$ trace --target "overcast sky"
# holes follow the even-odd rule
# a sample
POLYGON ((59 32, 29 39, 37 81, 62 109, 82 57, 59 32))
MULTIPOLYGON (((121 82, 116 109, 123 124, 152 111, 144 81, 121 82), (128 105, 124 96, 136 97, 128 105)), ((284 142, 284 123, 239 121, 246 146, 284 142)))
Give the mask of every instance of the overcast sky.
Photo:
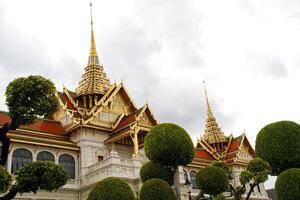
MULTIPOLYGON (((186 129, 195 141, 202 134, 205 118, 204 91, 202 81, 205 80, 211 105, 220 126, 226 135, 238 136, 245 131, 254 148, 256 135, 262 127, 271 122, 282 120, 291 120, 300 123, 300 96, 299 92, 300 78, 300 0, 169 0, 93 0, 94 25, 96 45, 101 62, 111 82, 123 80, 136 105, 141 106, 147 101, 159 122, 171 122, 178 123, 186 129)), ((32 74, 41 74, 53 80, 60 91, 63 84, 69 89, 75 91, 87 62, 90 43, 89 1, 55 0, 18 0, 0 1, 0 78, 1 82, 0 93, 0 108, 6 111, 4 93, 6 85, 16 77, 32 74)))

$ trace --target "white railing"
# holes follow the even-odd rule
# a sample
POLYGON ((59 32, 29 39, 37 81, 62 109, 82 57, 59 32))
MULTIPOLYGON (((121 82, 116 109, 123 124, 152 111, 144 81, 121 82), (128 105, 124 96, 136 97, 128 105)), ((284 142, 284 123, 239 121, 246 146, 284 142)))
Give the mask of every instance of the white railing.
POLYGON ((80 178, 81 186, 83 187, 94 183, 105 178, 110 177, 115 177, 123 179, 138 179, 139 177, 139 173, 142 163, 140 160, 136 159, 129 159, 121 158, 116 152, 110 154, 110 156, 102 161, 88 167, 84 170, 85 174, 80 178))

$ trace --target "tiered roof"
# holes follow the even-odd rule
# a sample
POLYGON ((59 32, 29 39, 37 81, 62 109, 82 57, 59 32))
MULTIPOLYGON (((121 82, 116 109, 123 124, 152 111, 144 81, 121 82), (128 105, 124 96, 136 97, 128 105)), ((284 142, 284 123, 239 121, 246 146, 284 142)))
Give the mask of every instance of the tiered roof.
POLYGON ((202 168, 210 165, 212 161, 219 160, 225 161, 229 165, 237 164, 241 165, 245 165, 256 155, 248 140, 245 133, 235 138, 231 135, 226 137, 219 126, 215 118, 208 100, 206 89, 205 90, 205 95, 207 114, 203 136, 197 142, 195 150, 195 157, 189 166, 197 168, 202 168))

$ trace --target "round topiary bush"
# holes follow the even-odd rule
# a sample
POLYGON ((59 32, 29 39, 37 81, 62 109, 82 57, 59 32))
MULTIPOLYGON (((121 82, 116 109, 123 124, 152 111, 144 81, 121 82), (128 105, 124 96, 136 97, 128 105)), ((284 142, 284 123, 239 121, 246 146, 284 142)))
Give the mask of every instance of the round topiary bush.
POLYGON ((18 188, 19 188, 18 192, 21 193, 32 192, 36 193, 35 192, 40 189, 49 191, 56 190, 65 185, 68 179, 68 175, 66 171, 63 166, 57 165, 55 163, 48 161, 37 161, 23 167, 17 171, 17 175, 16 179, 18 188))
POLYGON ((181 127, 175 124, 169 123, 163 123, 158 125, 157 125, 150 130, 145 139, 144 143, 144 147, 146 155, 149 159, 162 165, 173 166, 186 165, 191 162, 194 157, 194 146, 192 141, 188 133, 181 127))
POLYGON ((300 168, 300 125, 294 122, 288 121, 280 121, 278 122, 272 123, 268 125, 261 129, 257 136, 255 150, 256 148, 256 155, 269 163, 271 167, 272 171, 272 175, 279 175, 283 171, 290 168, 300 168))
POLYGON ((223 192, 228 188, 229 184, 229 180, 227 175, 225 171, 221 168, 213 166, 210 166, 199 171, 196 176, 196 186, 206 194, 215 195, 217 195, 223 192))
POLYGON ((8 172, 4 167, 0 166, 0 193, 5 193, 9 188, 11 184, 12 178, 10 174, 8 172))
POLYGON ((159 178, 167 182, 169 183, 167 184, 173 185, 173 172, 171 168, 169 167, 163 166, 157 163, 152 162, 154 161, 149 161, 142 166, 140 172, 140 176, 143 183, 150 179, 155 178, 159 178))
POLYGON ((275 186, 276 199, 279 200, 296 200, 300 199, 300 169, 296 168, 291 168, 293 169, 289 169, 283 172, 278 176, 276 181, 275 186))
POLYGON ((145 182, 142 187, 140 193, 140 199, 143 200, 176 200, 176 198, 175 194, 173 190, 167 182, 161 179, 155 178, 154 178, 145 182))
POLYGON ((119 179, 113 178, 107 178, 98 182, 93 188, 89 194, 88 199, 89 200, 134 200, 134 194, 129 185, 125 182, 119 179))

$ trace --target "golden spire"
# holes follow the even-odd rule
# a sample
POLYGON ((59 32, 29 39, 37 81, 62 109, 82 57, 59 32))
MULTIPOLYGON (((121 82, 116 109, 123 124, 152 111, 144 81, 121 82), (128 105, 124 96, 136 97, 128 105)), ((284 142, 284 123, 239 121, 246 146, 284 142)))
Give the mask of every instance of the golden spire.
POLYGON ((208 143, 213 144, 225 142, 225 138, 224 134, 221 130, 215 118, 210 106, 206 89, 205 84, 205 82, 203 81, 205 93, 206 103, 207 110, 207 114, 204 132, 203 137, 203 139, 207 141, 208 143))
POLYGON ((89 58, 89 64, 99 64, 98 56, 97 54, 95 42, 94 38, 93 23, 92 7, 92 3, 90 1, 90 6, 91 22, 91 44, 89 58), (98 59, 96 60, 90 58, 92 58, 95 57, 98 59), (97 61, 93 63, 92 63, 93 61, 97 61))
POLYGON ((85 68, 84 73, 78 87, 77 86, 76 93, 77 97, 84 95, 89 95, 90 97, 89 98, 94 95, 99 95, 97 94, 103 95, 110 87, 111 86, 102 65, 100 64, 96 48, 94 36, 93 24, 92 7, 92 3, 90 3, 91 23, 91 43, 89 57, 88 63, 86 67, 85 68))

